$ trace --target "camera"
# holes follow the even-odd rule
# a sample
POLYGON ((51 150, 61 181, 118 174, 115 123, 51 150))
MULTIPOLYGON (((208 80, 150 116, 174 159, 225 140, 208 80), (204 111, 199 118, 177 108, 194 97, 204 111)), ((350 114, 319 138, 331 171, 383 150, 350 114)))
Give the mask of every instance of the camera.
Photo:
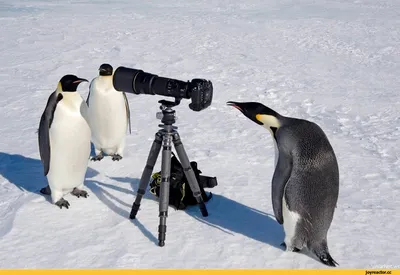
POLYGON ((189 104, 189 108, 194 111, 200 111, 205 109, 211 105, 213 94, 213 89, 212 82, 204 79, 194 79, 186 82, 179 80, 157 76, 157 75, 146 72, 142 70, 124 67, 120 66, 115 70, 113 78, 113 86, 118 91, 122 91, 127 93, 140 94, 158 95, 170 97, 174 97, 179 100, 183 98, 187 99, 191 99, 191 103, 189 104))

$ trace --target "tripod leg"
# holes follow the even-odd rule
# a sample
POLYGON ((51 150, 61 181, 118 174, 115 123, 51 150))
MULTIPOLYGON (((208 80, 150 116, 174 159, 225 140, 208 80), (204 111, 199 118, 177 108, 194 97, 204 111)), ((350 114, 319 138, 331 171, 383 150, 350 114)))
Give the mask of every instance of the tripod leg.
POLYGON ((180 160, 190 187, 193 193, 193 195, 196 199, 203 217, 207 217, 208 216, 208 212, 204 202, 201 196, 200 188, 193 170, 192 169, 187 155, 184 149, 183 145, 181 141, 178 133, 174 133, 173 138, 173 142, 175 146, 176 151, 180 160))
POLYGON ((160 152, 162 141, 162 134, 159 132, 157 132, 148 156, 147 162, 142 174, 139 185, 136 198, 134 203, 133 203, 130 215, 130 219, 135 219, 137 213, 139 209, 141 200, 144 195, 146 190, 149 183, 150 178, 153 171, 154 166, 157 160, 159 152, 160 152))
POLYGON ((159 246, 161 247, 165 245, 166 229, 166 221, 168 214, 170 183, 171 158, 172 136, 169 134, 164 136, 163 143, 162 159, 161 176, 160 196, 159 207, 159 216, 160 220, 158 229, 159 235, 158 234, 159 246))

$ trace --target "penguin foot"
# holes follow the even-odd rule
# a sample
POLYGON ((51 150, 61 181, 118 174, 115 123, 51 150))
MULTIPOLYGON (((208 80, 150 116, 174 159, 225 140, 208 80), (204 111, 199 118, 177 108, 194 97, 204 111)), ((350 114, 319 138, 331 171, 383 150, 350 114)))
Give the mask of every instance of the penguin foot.
POLYGON ((287 251, 296 252, 300 252, 300 249, 299 249, 295 247, 289 247, 288 249, 285 242, 282 242, 280 246, 281 246, 287 251))
POLYGON ((91 158, 92 161, 101 161, 104 157, 102 153, 99 154, 91 158))
POLYGON ((51 190, 48 184, 47 186, 41 189, 40 188, 40 193, 44 194, 45 195, 51 195, 51 190))
POLYGON ((70 205, 68 201, 62 198, 56 202, 55 205, 59 206, 60 208, 61 210, 63 206, 67 208, 68 209, 70 205))
POLYGON ((88 197, 88 193, 86 191, 78 189, 79 188, 74 188, 72 192, 70 193, 73 195, 79 197, 77 198, 82 197, 86 198, 88 197))
POLYGON ((122 155, 121 157, 119 154, 115 154, 112 156, 112 160, 114 161, 118 161, 122 159, 122 155))

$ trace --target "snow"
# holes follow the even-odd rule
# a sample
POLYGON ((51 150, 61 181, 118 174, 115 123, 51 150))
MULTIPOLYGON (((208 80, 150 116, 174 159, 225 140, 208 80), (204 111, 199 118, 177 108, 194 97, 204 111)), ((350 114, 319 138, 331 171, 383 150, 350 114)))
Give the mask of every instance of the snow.
MULTIPOLYGON (((0 84, 2 88, 0 103, 0 268, 321 268, 328 268, 304 253, 287 253, 279 245, 284 239, 283 228, 274 219, 270 195, 274 161, 273 141, 267 131, 246 118, 235 109, 226 105, 227 101, 259 101, 284 115, 312 120, 322 127, 334 147, 340 167, 340 194, 332 225, 328 233, 328 244, 332 257, 344 268, 369 268, 398 265, 400 261, 399 246, 400 146, 400 93, 400 1, 392 0, 256 1, 221 0, 213 1, 131 1, 125 0, 105 1, 2 0, 0 4, 0 84), (161 248, 157 246, 158 202, 151 193, 146 193, 136 220, 128 218, 148 153, 159 123, 156 117, 161 96, 128 94, 132 117, 132 134, 128 135, 125 156, 119 163, 106 158, 99 162, 90 162, 85 184, 89 194, 88 199, 65 196, 72 206, 67 210, 56 207, 38 191, 47 184, 40 161, 36 131, 48 97, 64 74, 71 73, 90 79, 96 76, 99 64, 106 63, 140 69, 160 76, 188 80, 205 77, 214 83, 213 105, 200 112, 191 112, 186 99, 176 108, 180 135, 190 160, 196 160, 204 175, 217 176, 218 186, 212 189, 213 199, 207 203, 209 217, 203 218, 196 206, 184 211, 168 210, 166 246, 161 248)), ((88 83, 82 83, 77 91, 86 99, 88 83)), ((159 157, 154 173, 161 169, 159 157)))

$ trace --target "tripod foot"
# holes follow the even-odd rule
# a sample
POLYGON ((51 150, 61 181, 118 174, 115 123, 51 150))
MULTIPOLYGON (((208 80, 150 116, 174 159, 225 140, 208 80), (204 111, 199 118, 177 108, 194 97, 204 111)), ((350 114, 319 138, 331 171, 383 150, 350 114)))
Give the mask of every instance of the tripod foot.
POLYGON ((207 217, 208 216, 208 212, 206 207, 204 201, 202 201, 199 203, 199 207, 203 217, 207 217))
POLYGON ((140 204, 133 203, 132 209, 130 215, 130 219, 135 219, 135 218, 140 207, 140 204))
POLYGON ((159 235, 158 233, 159 246, 162 247, 165 245, 166 234, 166 230, 167 226, 166 225, 166 221, 167 213, 165 212, 161 212, 160 215, 160 223, 158 227, 158 229, 159 235))
POLYGON ((165 245, 166 231, 166 225, 159 225, 159 234, 158 238, 159 242, 159 246, 162 247, 165 245))

